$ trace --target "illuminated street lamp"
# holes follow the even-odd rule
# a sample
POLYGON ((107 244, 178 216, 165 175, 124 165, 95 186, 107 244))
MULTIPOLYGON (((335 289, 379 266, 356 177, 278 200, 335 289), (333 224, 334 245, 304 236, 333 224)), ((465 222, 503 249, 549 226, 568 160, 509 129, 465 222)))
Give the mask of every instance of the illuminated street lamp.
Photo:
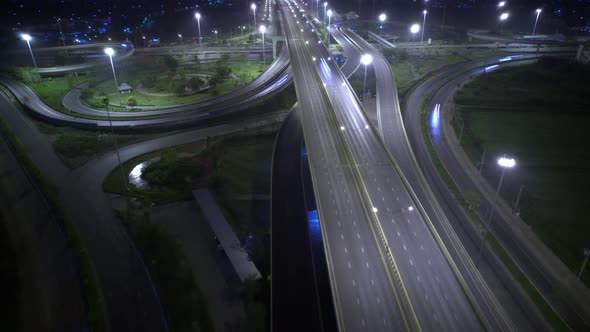
MULTIPOLYGON (((60 33, 60 39, 62 39, 62 42, 64 47, 66 46, 65 42, 65 38, 62 31, 60 22, 61 20, 61 18, 58 18, 57 21, 58 26, 60 33)), ((66 51, 66 56, 67 54, 67 49, 66 51)))
MULTIPOLYGON (((121 175, 126 193, 128 190, 127 182, 123 170, 121 160, 118 147, 116 136, 115 137, 109 110, 107 103, 106 109, 109 122, 114 141, 117 158, 121 175)), ((116 89, 116 93, 119 94, 119 103, 122 107, 121 97, 119 93, 118 84, 115 71, 112 57, 115 53, 112 48, 109 47, 104 49, 104 51, 109 57, 112 69, 116 89)))
POLYGON ((266 27, 263 25, 261 25, 259 29, 262 35, 262 40, 263 58, 263 66, 265 63, 265 50, 264 39, 264 35, 266 31, 266 27))
POLYGON ((254 3, 251 4, 251 8, 253 11, 254 25, 254 29, 255 31, 256 23, 256 4, 254 3))
POLYGON ((497 6, 499 8, 501 8, 505 6, 506 5, 506 1, 500 1, 497 6))
POLYGON ((416 33, 420 31, 420 25, 418 24, 414 24, 410 27, 410 31, 412 34, 412 41, 414 40, 415 36, 416 33))
POLYGON ((327 11, 328 19, 328 26, 326 30, 328 39, 327 43, 329 48, 329 46, 331 37, 329 29, 330 29, 331 19, 331 17, 333 13, 331 9, 327 11))
POLYGON ((542 9, 536 9, 536 18, 533 29, 532 34, 533 35, 535 35, 536 28, 539 18, 540 14, 542 11, 542 9))
POLYGON ((199 47, 202 52, 202 40, 201 36, 200 21, 201 15, 198 11, 195 15, 196 20, 197 18, 198 27, 198 31, 199 47))
POLYGON ((217 34, 218 36, 218 30, 214 30, 211 32, 213 32, 215 36, 215 40, 217 41, 218 39, 217 34))
POLYGON ((383 24, 386 19, 386 15, 387 14, 383 13, 381 14, 380 14, 378 18, 381 24, 380 35, 381 35, 383 27, 383 24))
POLYGON ((423 46, 423 42, 425 27, 425 23, 427 14, 427 10, 423 10, 423 21, 421 37, 420 45, 420 49, 422 52, 423 46))
POLYGON ((373 59, 371 55, 369 54, 366 54, 362 55, 360 60, 363 65, 365 66, 364 77, 363 87, 362 94, 364 97, 366 86, 366 80, 367 66, 372 63, 373 59))
POLYGON ((33 64, 34 62, 35 69, 37 69, 37 65, 34 57, 30 43, 30 40, 33 38, 28 34, 21 34, 21 38, 26 41, 32 58, 33 64))
POLYGON ((505 12, 506 13, 502 13, 499 17, 500 31, 501 32, 502 30, 504 20, 505 22, 509 17, 509 13, 505 12))

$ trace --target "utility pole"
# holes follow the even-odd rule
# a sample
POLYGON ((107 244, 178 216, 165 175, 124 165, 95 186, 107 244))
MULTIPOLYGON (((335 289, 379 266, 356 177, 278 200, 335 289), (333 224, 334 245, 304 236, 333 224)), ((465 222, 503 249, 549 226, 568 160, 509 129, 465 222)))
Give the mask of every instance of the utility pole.
POLYGON ((513 215, 519 215, 519 205, 524 188, 524 185, 521 185, 517 197, 513 211, 513 215))

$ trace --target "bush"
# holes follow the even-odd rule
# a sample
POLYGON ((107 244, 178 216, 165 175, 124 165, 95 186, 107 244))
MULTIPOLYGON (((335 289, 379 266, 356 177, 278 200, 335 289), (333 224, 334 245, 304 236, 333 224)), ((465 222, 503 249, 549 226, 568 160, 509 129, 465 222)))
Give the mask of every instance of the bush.
POLYGON ((175 58, 170 55, 166 55, 164 58, 164 63, 168 68, 171 72, 175 72, 178 66, 178 62, 175 58))
POLYGON ((40 76, 34 68, 30 67, 17 67, 14 72, 16 77, 22 82, 26 84, 36 83, 40 81, 40 76))
POLYGON ((194 76, 190 78, 188 82, 188 86, 191 90, 196 91, 198 91, 204 84, 204 82, 202 78, 197 76, 194 76))
POLYGON ((109 101, 107 97, 105 96, 94 96, 91 103, 93 107, 94 106, 100 108, 104 108, 108 106, 109 101))
POLYGON ((184 82, 175 82, 173 86, 173 91, 177 96, 181 96, 184 95, 186 87, 184 82))
POLYGON ((127 104, 132 107, 137 106, 137 102, 135 98, 131 97, 129 98, 128 99, 127 104))

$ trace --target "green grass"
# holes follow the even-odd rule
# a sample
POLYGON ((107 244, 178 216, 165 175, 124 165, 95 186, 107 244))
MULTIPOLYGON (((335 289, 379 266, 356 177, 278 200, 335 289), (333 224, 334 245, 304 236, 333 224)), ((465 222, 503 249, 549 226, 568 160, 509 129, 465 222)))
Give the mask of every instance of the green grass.
MULTIPOLYGON (((189 104, 194 103, 228 93, 243 84, 249 83, 260 75, 263 71, 267 69, 271 61, 267 58, 267 64, 265 65, 258 61, 251 61, 229 62, 227 64, 235 75, 239 77, 240 81, 230 77, 226 79, 214 88, 199 93, 183 96, 172 95, 168 96, 151 96, 142 94, 138 92, 120 95, 122 103, 126 105, 129 98, 132 97, 136 99, 138 106, 163 106, 189 104)), ((118 78, 119 83, 125 82, 131 85, 132 87, 136 87, 150 75, 157 75, 159 76, 154 85, 148 90, 157 93, 173 93, 171 83, 171 81, 181 81, 179 77, 172 79, 168 77, 167 70, 156 61, 151 65, 147 65, 145 69, 138 73, 132 68, 124 68, 118 78), (159 68, 160 72, 154 73, 159 68)), ((197 65, 180 66, 176 72, 180 75, 184 74, 188 75, 193 74, 213 75, 216 63, 205 63, 197 65)), ((106 94, 113 104, 119 104, 119 97, 116 93, 113 80, 110 79, 102 82, 92 89, 106 94)), ((91 98, 84 100, 87 104, 91 104, 91 98)))
POLYGON ((62 103, 64 96, 73 88, 89 80, 88 77, 81 76, 77 77, 46 78, 40 83, 31 83, 29 85, 42 100, 48 105, 58 111, 67 113, 69 111, 62 103))
MULTIPOLYGON (((102 132, 88 131, 65 127, 59 127, 41 122, 36 122, 37 127, 48 139, 57 153, 58 153, 70 168, 74 168, 80 166, 91 158, 114 149, 113 135, 109 132, 102 132)), ((115 134, 118 145, 123 146, 152 136, 143 134, 115 134)))
MULTIPOLYGON (((524 184, 525 190, 521 200, 521 217, 573 272, 577 273, 583 257, 582 253, 587 244, 587 236, 590 232, 590 221, 586 219, 587 210, 584 199, 590 195, 590 150, 583 147, 590 145, 590 139, 585 132, 590 119, 590 114, 584 111, 590 104, 585 96, 590 95, 590 87, 582 83, 590 71, 590 67, 580 66, 574 71, 558 66, 549 68, 542 63, 501 70, 483 77, 466 86, 463 93, 458 96, 457 102, 485 107, 458 107, 456 115, 465 122, 463 147, 474 163, 479 163, 484 147, 490 159, 504 153, 516 157, 518 166, 505 175, 501 196, 512 205, 520 186, 524 184), (519 92, 496 98, 499 90, 519 92), (543 102, 525 104, 521 99, 534 100, 539 99, 543 102), (562 100, 564 105, 556 108, 557 100, 562 100), (476 104, 476 96, 482 100, 476 104)), ((490 166, 483 175, 494 185, 498 180, 498 169, 490 166)), ((590 287, 590 279, 588 275, 582 280, 590 287)))
POLYGON ((152 221, 147 214, 143 215, 130 210, 121 215, 133 240, 138 246, 146 257, 152 273, 158 284, 161 296, 174 327, 174 331, 184 332, 201 331, 213 331, 213 322, 210 315, 207 302, 201 290, 196 283, 194 274, 191 268, 183 246, 163 225, 152 221))

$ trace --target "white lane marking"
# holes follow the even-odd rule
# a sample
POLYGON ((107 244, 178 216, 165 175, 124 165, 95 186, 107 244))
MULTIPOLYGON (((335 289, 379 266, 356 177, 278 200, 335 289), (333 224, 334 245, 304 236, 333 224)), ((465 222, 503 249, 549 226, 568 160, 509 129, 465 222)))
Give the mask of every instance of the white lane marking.
POLYGON ((349 261, 348 264, 349 269, 351 269, 351 264, 349 261))
POLYGON ((414 237, 417 237, 417 235, 415 231, 413 233, 414 237))
POLYGON ((342 232, 341 234, 341 239, 344 239, 342 232))
POLYGON ((372 278, 371 281, 372 286, 374 286, 374 281, 372 278))
POLYGON ((352 283, 354 287, 356 287, 356 283, 354 279, 352 279, 352 283))
POLYGON ((366 266, 368 269, 369 267, 369 263, 367 261, 366 266))
POLYGON ((347 252, 347 248, 345 246, 344 250, 346 254, 347 252))
POLYGON ((405 250, 407 250, 406 245, 404 243, 403 248, 405 250))
POLYGON ((376 297, 377 303, 380 304, 381 304, 379 297, 376 297))
POLYGON ((385 198, 383 196, 382 199, 383 203, 385 200, 385 198))
POLYGON ((387 326, 386 320, 387 319, 383 318, 383 322, 384 326, 387 326))
POLYGON ((440 281, 438 277, 438 275, 435 275, 435 279, 437 282, 441 282, 440 281))
POLYGON ((381 191, 381 190, 379 186, 377 188, 380 193, 381 191))
POLYGON ((409 261, 412 266, 414 265, 413 261, 411 258, 409 261))
POLYGON ((421 282, 421 279, 419 275, 415 276, 417 277, 418 282, 421 282))
POLYGON ((360 305, 360 299, 361 298, 357 297, 357 304, 360 305))
POLYGON ((365 252, 364 247, 361 247, 362 252, 364 253, 365 252))
POLYGON ((401 235, 399 231, 397 233, 398 237, 402 236, 401 235))
POLYGON ((391 220, 393 224, 395 224, 395 220, 392 218, 391 220))
POLYGON ((438 320, 438 319, 436 315, 436 314, 433 313, 433 317, 437 322, 438 320))
POLYGON ((391 212, 389 207, 386 208, 388 212, 391 212))
POLYGON ((357 231, 357 238, 360 239, 360 235, 357 231))
POLYGON ((365 321, 366 320, 362 319, 362 326, 365 327, 365 321))
POLYGON ((431 262, 429 258, 427 261, 427 262, 430 266, 431 264, 431 262))
POLYGON ((357 220, 353 221, 353 225, 356 227, 357 226, 356 221, 357 220))
POLYGON ((341 223, 342 222, 338 221, 338 226, 341 227, 341 223))
POLYGON ((423 250, 424 250, 424 249, 423 245, 420 245, 420 249, 423 250))

